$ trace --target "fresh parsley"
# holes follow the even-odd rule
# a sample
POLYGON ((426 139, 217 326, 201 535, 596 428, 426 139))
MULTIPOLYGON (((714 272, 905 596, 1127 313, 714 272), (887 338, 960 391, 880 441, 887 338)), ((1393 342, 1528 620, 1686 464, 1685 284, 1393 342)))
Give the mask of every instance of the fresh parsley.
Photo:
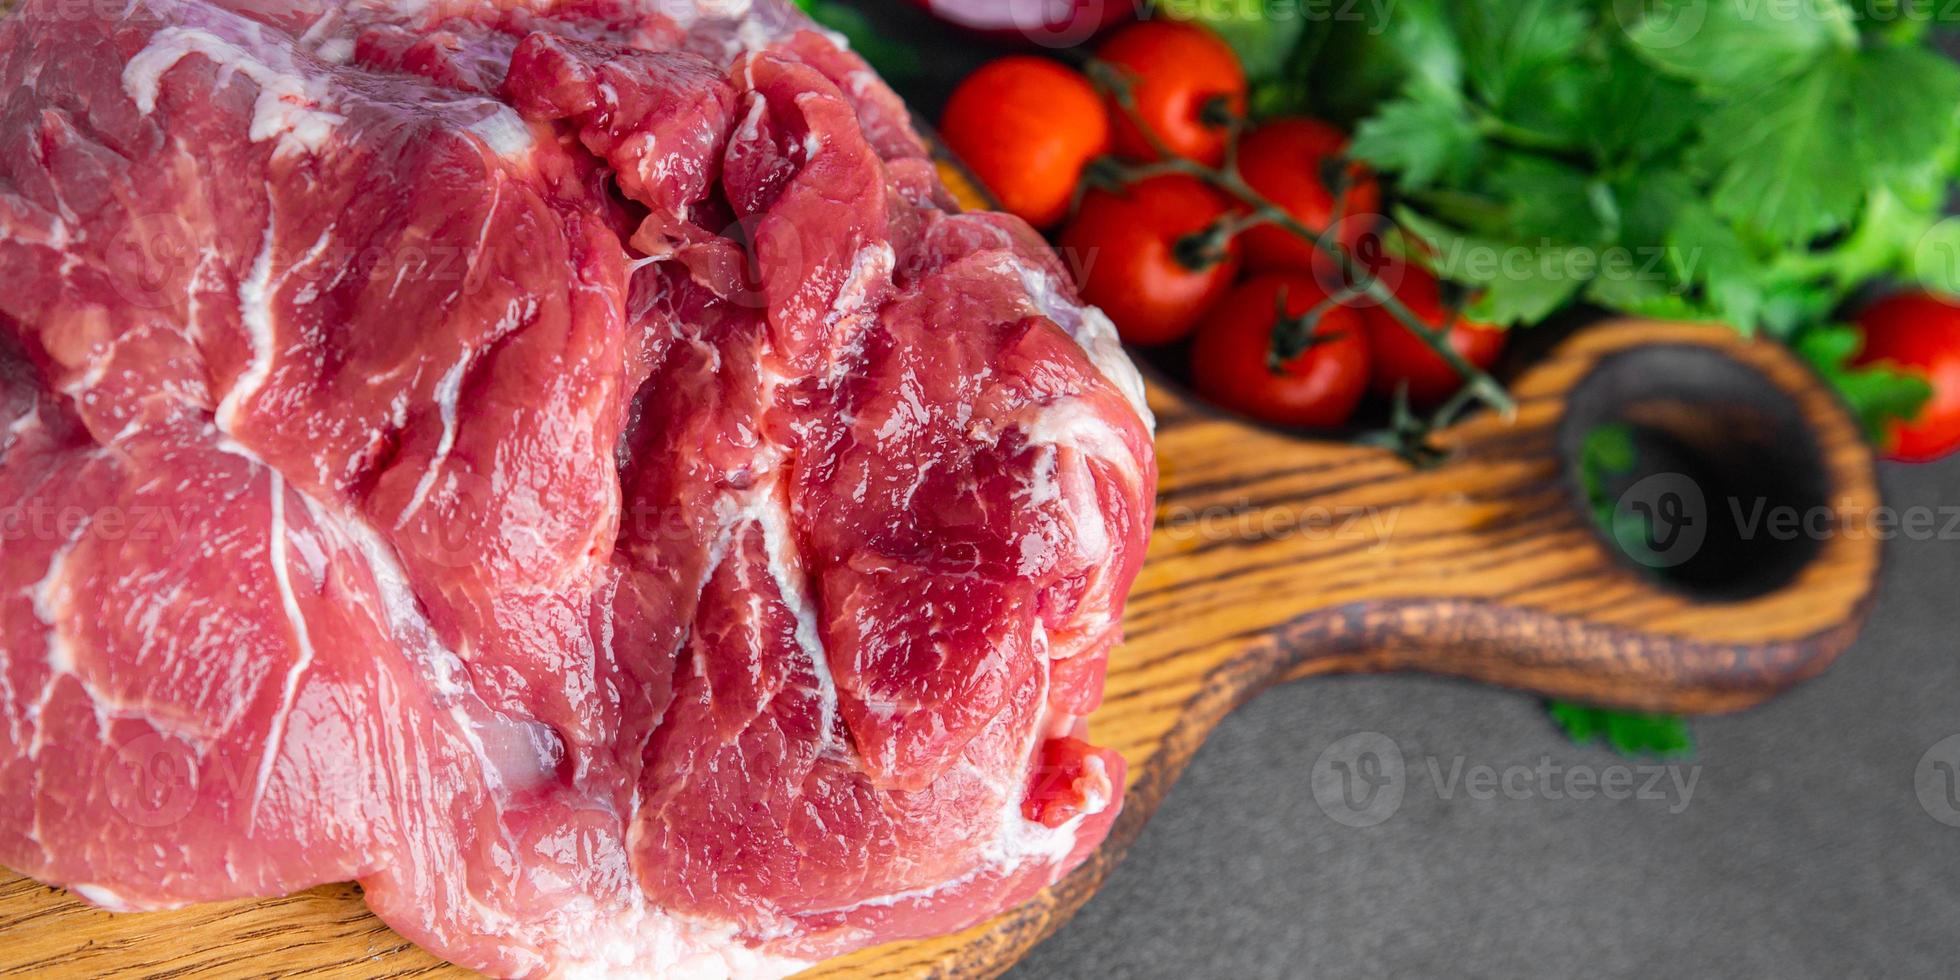
POLYGON ((1882 367, 1856 368, 1848 364, 1858 351, 1861 339, 1857 329, 1847 326, 1831 326, 1807 332, 1797 340, 1796 350, 1839 390, 1874 442, 1883 438, 1888 419, 1914 417, 1933 394, 1927 380, 1882 367))
POLYGON ((1601 739, 1622 755, 1680 756, 1693 752, 1693 738, 1687 722, 1678 716, 1645 714, 1601 708, 1564 701, 1548 702, 1548 712, 1556 724, 1577 744, 1588 744, 1601 739))
POLYGON ((1672 0, 1638 5, 1596 0, 1400 0, 1376 20, 1332 19, 1308 25, 1288 62, 1256 79, 1254 105, 1263 114, 1307 113, 1353 128, 1352 154, 1394 178, 1397 226, 1444 276, 1478 291, 1472 317, 1528 327, 1578 303, 1637 315, 1721 323, 1790 343, 1833 382, 1874 433, 1887 419, 1915 412, 1927 396, 1924 383, 1900 373, 1849 368, 1858 336, 1839 321, 1860 291, 1888 278, 1948 292, 1960 287, 1960 220, 1940 221, 1960 156, 1960 68, 1930 47, 1930 19, 1829 0, 1777 5, 1754 0, 1672 0))
POLYGON ((1579 483, 1595 522, 1620 551, 1652 568, 1652 563, 1643 561, 1649 554, 1650 528, 1640 515, 1631 510, 1619 507, 1615 486, 1623 478, 1633 473, 1637 462, 1637 447, 1634 432, 1630 426, 1617 423, 1595 426, 1583 437, 1578 455, 1577 466, 1579 483))

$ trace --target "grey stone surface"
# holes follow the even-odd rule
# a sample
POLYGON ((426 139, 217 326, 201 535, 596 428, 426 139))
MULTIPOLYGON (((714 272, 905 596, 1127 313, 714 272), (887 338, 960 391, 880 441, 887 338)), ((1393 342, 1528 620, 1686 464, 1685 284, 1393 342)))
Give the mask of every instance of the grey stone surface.
MULTIPOLYGON (((1686 806, 1670 781, 1655 799, 1550 799, 1563 784, 1538 768, 1639 766, 1600 748, 1573 747, 1549 723, 1538 700, 1498 690, 1412 676, 1311 680, 1262 695, 1219 728, 1101 894, 1010 975, 1017 980, 1052 978, 1541 977, 1942 977, 1960 975, 1960 828, 1937 823, 1918 799, 1914 772, 1929 749, 1960 730, 1959 539, 1891 541, 1881 600, 1861 641, 1826 675, 1753 712, 1694 722, 1698 751, 1673 771, 1695 781, 1686 806), (1310 776, 1319 753, 1341 738, 1370 731, 1393 739, 1406 761, 1403 804, 1381 825, 1359 829, 1334 821, 1316 802, 1310 776), (1470 794, 1468 775, 1476 767, 1527 769, 1506 792, 1470 794), (1442 788, 1458 759, 1464 763, 1452 793, 1442 788)), ((1886 466, 1882 477, 1893 507, 1960 508, 1960 460, 1927 467, 1886 466)))

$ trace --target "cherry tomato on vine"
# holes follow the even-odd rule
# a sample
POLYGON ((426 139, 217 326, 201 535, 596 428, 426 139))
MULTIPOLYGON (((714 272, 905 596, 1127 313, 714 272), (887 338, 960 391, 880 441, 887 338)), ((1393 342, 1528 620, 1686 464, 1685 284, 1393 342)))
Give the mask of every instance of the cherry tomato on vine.
POLYGON ((1926 379, 1934 391, 1931 398, 1911 422, 1894 423, 1885 453, 1889 458, 1910 462, 1928 462, 1960 449, 1960 302, 1917 291, 1892 295, 1865 309, 1856 319, 1865 330, 1865 345, 1857 361, 1862 364, 1885 364, 1926 379))
MULTIPOLYGON (((1244 115, 1248 82, 1237 56, 1228 45, 1210 30, 1193 24, 1146 20, 1118 31, 1096 52, 1099 60, 1120 70, 1127 77, 1137 116, 1171 152, 1213 166, 1223 160, 1227 138, 1227 129, 1209 124, 1204 115, 1214 103, 1233 116, 1244 115)), ((1117 103, 1110 110, 1117 153, 1133 159, 1153 159, 1156 155, 1147 139, 1117 103)))
POLYGON ((1277 273, 1250 278, 1219 303, 1199 328, 1190 354, 1195 388, 1214 403, 1268 423, 1309 428, 1334 428, 1346 423, 1367 390, 1369 359, 1360 312, 1346 306, 1328 305, 1308 336, 1302 323, 1291 338, 1275 337, 1283 298, 1286 317, 1299 318, 1325 303, 1329 296, 1311 275, 1299 273, 1277 273))
MULTIPOLYGON (((1380 396, 1391 397, 1406 383, 1411 404, 1418 407, 1432 406, 1447 399, 1462 387, 1463 380, 1452 366, 1426 342, 1382 306, 1359 301, 1366 324, 1366 335, 1372 358, 1371 389, 1380 396)), ((1433 327, 1441 327, 1449 317, 1437 279, 1425 269, 1398 259, 1387 259, 1380 266, 1376 275, 1417 318, 1433 327)), ((1465 320, 1459 314, 1452 324, 1447 338, 1452 348, 1478 369, 1488 369, 1501 356, 1507 332, 1496 326, 1465 320)))
POLYGON ((1100 190, 1088 192, 1076 216, 1059 236, 1058 245, 1064 261, 1076 271, 1082 297, 1108 313, 1126 342, 1142 345, 1164 344, 1183 338, 1230 287, 1239 270, 1236 242, 1224 242, 1222 257, 1203 268, 1192 268, 1180 255, 1180 243, 1211 228, 1228 213, 1228 201, 1197 179, 1174 174, 1138 182, 1119 194, 1100 190))
MULTIPOLYGON (((1239 171, 1250 186, 1308 227, 1332 232, 1337 241, 1352 253, 1359 250, 1365 237, 1375 232, 1381 200, 1379 183, 1365 167, 1353 163, 1346 167, 1346 185, 1338 197, 1324 179, 1327 162, 1344 154, 1349 140, 1346 135, 1328 124, 1305 118, 1290 118, 1271 121, 1248 134, 1240 144, 1239 171), (1337 210, 1343 215, 1338 227, 1332 228, 1337 210)), ((1313 244, 1280 226, 1267 224, 1246 231, 1244 245, 1248 267, 1258 271, 1313 269, 1327 275, 1339 268, 1313 244)))
POLYGON ((1041 228, 1063 219, 1086 164, 1109 149, 1110 129, 1101 97, 1085 76, 1057 63, 1033 56, 1012 56, 989 63, 967 78, 951 96, 940 126, 948 147, 966 164, 1006 210, 1041 228))

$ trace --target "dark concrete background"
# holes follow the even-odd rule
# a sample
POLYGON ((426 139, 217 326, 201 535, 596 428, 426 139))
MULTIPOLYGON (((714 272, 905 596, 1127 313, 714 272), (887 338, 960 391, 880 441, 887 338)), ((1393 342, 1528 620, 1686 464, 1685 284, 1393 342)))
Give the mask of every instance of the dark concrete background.
MULTIPOLYGON (((1010 978, 1599 977, 1947 977, 1960 975, 1960 828, 1937 823, 1915 792, 1930 747, 1960 732, 1960 648, 1952 622, 1960 576, 1960 539, 1892 541, 1882 597, 1862 640, 1825 676, 1758 710, 1694 723, 1698 746, 1653 799, 1552 799, 1537 770, 1637 766, 1603 749, 1572 746, 1552 728, 1535 698, 1424 677, 1320 679, 1272 690, 1228 719, 1214 734, 1104 889, 1079 916, 1013 971, 1010 978), (1309 777, 1318 754, 1340 739, 1369 732, 1392 739, 1406 761, 1404 802, 1385 823, 1360 829, 1334 821, 1317 803, 1309 777), (1447 796, 1431 772, 1522 767, 1535 772, 1518 793, 1477 800, 1461 782, 1447 796), (1685 806, 1671 779, 1695 779, 1685 806)), ((1960 460, 1931 467, 1886 467, 1887 500, 1895 507, 1960 507, 1960 460)), ((929 83, 921 102, 944 96, 929 83)))
MULTIPOLYGON (((1308 978, 1312 976, 1767 976, 1828 978, 1960 975, 1960 829, 1936 822, 1915 793, 1917 765, 1937 743, 1960 732, 1960 645, 1951 622, 1960 576, 1960 536, 1890 543, 1881 600, 1860 642, 1822 677, 1757 710, 1693 722, 1698 751, 1675 769, 1696 781, 1685 809, 1674 789, 1655 800, 1547 800, 1555 780, 1524 780, 1522 800, 1470 798, 1465 783, 1444 799, 1428 760, 1447 778, 1457 757, 1471 766, 1610 766, 1640 763, 1568 744, 1532 697, 1415 676, 1310 679, 1263 695, 1220 726, 1097 899, 1009 975, 1013 978, 1308 978), (1308 772, 1336 739, 1371 731, 1395 740, 1407 764, 1402 808, 1377 827, 1347 827, 1318 808, 1308 772)), ((1960 508, 1960 460, 1933 466, 1885 466, 1887 502, 1896 508, 1960 508)))
MULTIPOLYGON (((1009 974, 1012 980, 1379 977, 1576 978, 1589 976, 1851 978, 1960 976, 1960 827, 1938 823, 1918 798, 1922 760, 1938 742, 1960 734, 1960 629, 1946 620, 1960 609, 1960 536, 1890 542, 1882 596, 1862 640, 1826 675, 1753 712, 1693 722, 1697 751, 1665 772, 1656 798, 1551 798, 1565 783, 1540 771, 1583 769, 1593 776, 1649 763, 1568 742, 1535 697, 1422 676, 1316 679, 1268 692, 1225 722, 1212 736, 1124 862, 1080 915, 1009 974), (1393 741, 1405 761, 1403 803, 1385 823, 1360 829, 1335 821, 1317 804, 1311 778, 1317 756, 1338 740, 1371 732, 1393 741), (1441 787, 1435 774, 1522 767, 1511 794, 1471 794, 1467 782, 1441 787), (1685 808, 1673 779, 1694 780, 1685 808)), ((901 89, 929 120, 959 77, 1007 49, 943 30, 896 0, 852 0, 886 32, 931 55, 901 89)), ((1960 508, 1960 460, 1924 467, 1887 466, 1881 475, 1892 507, 1960 508)), ((1959 741, 1942 747, 1940 758, 1960 765, 1959 741)))
MULTIPOLYGON (((1642 764, 1564 740, 1532 697, 1418 676, 1310 680, 1266 693, 1220 726, 1107 885, 1079 916, 1009 975, 1014 978, 1549 977, 1947 977, 1960 975, 1960 828, 1936 822, 1915 793, 1920 761, 1937 742, 1960 733, 1960 645, 1952 622, 1960 576, 1960 537, 1890 542, 1882 595, 1864 636, 1827 674, 1768 705, 1742 714, 1693 722, 1698 750, 1673 771, 1697 778, 1685 809, 1675 789, 1653 799, 1547 799, 1562 784, 1535 776, 1542 760, 1563 768, 1642 764), (1406 759, 1404 801, 1391 818, 1371 828, 1336 823, 1316 802, 1309 775, 1319 754, 1338 739, 1367 731, 1392 738, 1406 759), (1516 798, 1473 799, 1462 781, 1446 799, 1428 763, 1447 780, 1458 757, 1464 767, 1526 767, 1516 798)), ((1927 467, 1885 466, 1882 476, 1891 506, 1960 509, 1960 460, 1927 467)))

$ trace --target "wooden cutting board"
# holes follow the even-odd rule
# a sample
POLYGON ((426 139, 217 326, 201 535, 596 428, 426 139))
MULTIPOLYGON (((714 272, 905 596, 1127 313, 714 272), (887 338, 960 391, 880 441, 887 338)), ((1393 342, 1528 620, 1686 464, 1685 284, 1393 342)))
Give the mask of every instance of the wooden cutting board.
MULTIPOLYGON (((1126 805, 1109 841, 1085 866, 1029 903, 956 936, 890 945, 836 961, 811 973, 824 978, 995 976, 1066 921, 1115 866, 1207 734, 1230 710, 1277 681, 1342 672, 1423 671, 1636 708, 1707 713, 1745 707, 1818 672, 1852 640, 1872 599, 1881 554, 1875 537, 1848 525, 1820 535, 1740 534, 1735 515, 1770 514, 1779 506, 1849 518, 1871 514, 1879 502, 1871 458, 1854 424, 1820 382, 1782 348, 1714 328, 1627 321, 1581 330, 1515 381, 1516 421, 1481 415, 1441 435, 1448 459, 1418 470, 1382 450, 1299 438, 1250 425, 1193 403, 1162 378, 1150 379, 1163 476, 1156 533, 1126 616, 1127 641, 1112 655, 1106 704, 1090 719, 1093 739, 1122 751, 1131 764, 1126 805), (1655 555, 1669 579, 1610 553, 1582 505, 1572 460, 1584 431, 1617 420, 1646 433, 1664 465, 1624 493, 1624 507, 1649 509, 1680 533, 1655 555)), ((254 977, 280 973, 359 977, 462 973, 403 941, 366 912, 355 885, 335 885, 280 899, 114 917, 24 879, 0 876, 0 974, 50 972, 81 976, 254 977)))

